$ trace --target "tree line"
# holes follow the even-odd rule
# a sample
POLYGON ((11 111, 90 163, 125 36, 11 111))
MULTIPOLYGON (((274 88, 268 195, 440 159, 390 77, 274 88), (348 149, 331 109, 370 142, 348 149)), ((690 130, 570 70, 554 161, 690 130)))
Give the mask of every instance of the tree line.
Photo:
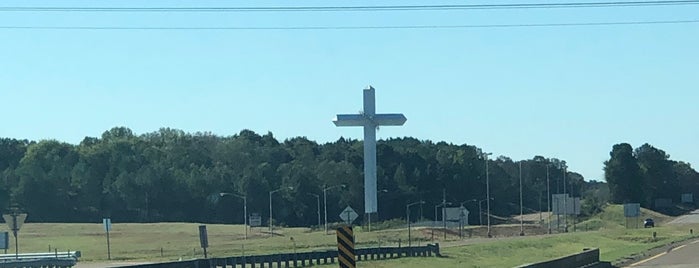
MULTIPOLYGON (((318 199, 323 212, 323 188, 346 184, 327 191, 328 221, 339 221, 337 215, 348 205, 363 213, 363 145, 361 141, 342 138, 322 145, 301 136, 280 141, 270 133, 261 135, 247 129, 230 136, 219 136, 208 133, 186 133, 180 130, 164 128, 154 132, 137 135, 125 127, 116 127, 105 132, 99 137, 86 137, 77 145, 51 140, 34 141, 0 138, 0 205, 4 207, 18 207, 29 214, 28 222, 99 222, 104 216, 120 222, 156 222, 169 221, 231 223, 243 223, 243 200, 231 195, 219 196, 223 192, 247 197, 248 214, 258 213, 267 224, 270 191, 292 187, 273 193, 274 218, 277 223, 292 226, 316 225, 318 199)), ((441 204, 443 196, 454 205, 461 203, 471 211, 470 223, 479 222, 478 203, 486 197, 486 161, 491 198, 491 213, 505 216, 519 213, 519 167, 521 162, 525 212, 547 210, 547 193, 556 194, 565 191, 574 196, 586 196, 585 211, 591 211, 606 201, 605 183, 584 181, 583 175, 566 170, 566 161, 538 156, 518 162, 504 156, 486 160, 483 150, 472 145, 458 145, 406 137, 381 140, 377 144, 379 203, 379 220, 405 218, 406 203, 424 200, 426 205, 418 209, 424 218, 432 218, 435 204, 441 204)), ((606 178, 614 191, 619 191, 619 182, 606 178)))
POLYGON ((647 208, 656 208, 654 200, 663 199, 672 200, 673 204, 681 203, 681 194, 694 193, 699 193, 699 174, 693 169, 689 163, 671 160, 669 154, 647 143, 635 149, 629 143, 621 143, 613 146, 609 160, 604 162, 605 179, 609 186, 611 201, 615 203, 638 203, 647 208))

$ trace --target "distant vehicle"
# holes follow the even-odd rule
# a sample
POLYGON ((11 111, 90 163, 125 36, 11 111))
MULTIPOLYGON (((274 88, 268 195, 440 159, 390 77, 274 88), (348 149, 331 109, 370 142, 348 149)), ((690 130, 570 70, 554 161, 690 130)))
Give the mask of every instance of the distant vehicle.
POLYGON ((654 223, 653 219, 649 218, 648 218, 644 220, 644 228, 652 228, 654 227, 654 223))

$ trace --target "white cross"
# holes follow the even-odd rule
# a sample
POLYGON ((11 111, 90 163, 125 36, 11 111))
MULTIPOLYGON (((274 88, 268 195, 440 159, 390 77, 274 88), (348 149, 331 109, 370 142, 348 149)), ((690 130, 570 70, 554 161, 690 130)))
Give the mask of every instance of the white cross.
POLYGON ((365 213, 377 213, 377 186, 376 163, 376 128, 379 126, 399 126, 404 124, 407 119, 403 114, 376 114, 375 109, 375 89, 370 86, 363 91, 363 113, 357 114, 338 114, 333 122, 337 127, 348 126, 363 126, 364 130, 364 178, 365 200, 365 213))

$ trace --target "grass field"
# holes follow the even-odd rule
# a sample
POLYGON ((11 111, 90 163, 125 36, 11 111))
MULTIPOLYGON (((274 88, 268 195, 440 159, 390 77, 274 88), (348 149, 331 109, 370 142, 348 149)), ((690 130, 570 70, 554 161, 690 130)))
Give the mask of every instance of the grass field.
MULTIPOLYGON (((613 261, 662 245, 690 238, 689 229, 699 229, 699 225, 669 226, 662 224, 671 218, 658 214, 652 214, 660 226, 652 229, 627 229, 619 207, 609 207, 605 213, 581 223, 580 226, 597 226, 600 230, 593 231, 518 237, 499 237, 491 239, 477 237, 461 240, 452 235, 445 241, 438 241, 442 246, 442 252, 445 258, 408 258, 392 260, 361 262, 364 267, 423 267, 431 265, 441 267, 509 267, 546 260, 579 252, 584 248, 600 248, 602 260, 613 261), (653 232, 658 234, 653 240, 653 232)), ((114 223, 110 234, 112 259, 128 261, 159 261, 198 258, 203 257, 203 250, 199 247, 198 228, 199 224, 191 223, 124 224, 114 223)), ((256 228, 250 231, 248 241, 244 241, 244 228, 240 225, 221 225, 207 224, 209 239, 209 257, 223 257, 278 252, 309 251, 336 247, 335 234, 326 235, 321 231, 311 231, 307 228, 287 228, 275 230, 276 236, 269 235, 266 228, 256 228)), ((28 223, 23 226, 19 238, 20 252, 45 252, 56 248, 60 251, 79 250, 83 253, 81 263, 107 260, 106 236, 102 224, 66 224, 28 223)), ((396 245, 399 240, 406 246, 407 234, 404 228, 369 232, 356 228, 355 236, 359 247, 370 247, 396 245)), ((425 228, 412 231, 414 245, 429 243, 431 232, 425 228)), ((14 241, 10 240, 10 252, 14 252, 14 241)))

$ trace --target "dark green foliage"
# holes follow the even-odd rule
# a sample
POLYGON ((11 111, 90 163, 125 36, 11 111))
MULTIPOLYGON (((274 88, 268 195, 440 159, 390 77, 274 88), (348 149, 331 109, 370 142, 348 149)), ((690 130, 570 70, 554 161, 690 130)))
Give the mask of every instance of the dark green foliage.
POLYGON ((619 204, 628 202, 639 203, 646 208, 654 208, 654 199, 670 199, 676 204, 680 202, 681 193, 694 193, 696 198, 699 188, 699 175, 689 164, 670 160, 670 156, 663 151, 646 143, 634 150, 628 143, 613 145, 609 160, 605 162, 605 178, 608 184, 611 195, 611 202, 619 204))
MULTIPOLYGON (((328 221, 339 221, 337 214, 348 205, 363 215, 363 145, 361 141, 341 138, 334 142, 322 144, 300 137, 277 141, 271 133, 261 135, 247 129, 231 136, 218 136, 207 133, 186 133, 180 130, 165 128, 155 132, 137 135, 127 128, 119 127, 107 131, 99 138, 87 137, 78 146, 50 140, 35 142, 0 138, 0 206, 19 205, 30 214, 29 221, 56 222, 99 222, 105 215, 118 222, 142 222, 171 221, 243 223, 243 199, 232 196, 218 197, 220 191, 247 196, 248 212, 261 214, 265 225, 269 216, 269 191, 293 186, 291 191, 280 191, 272 195, 275 221, 280 225, 305 226, 317 224, 317 199, 308 193, 320 195, 322 213, 322 190, 325 186, 348 185, 328 191, 327 200, 328 221)), ((379 215, 377 220, 405 219, 405 203, 423 200, 427 203, 414 211, 422 211, 422 217, 432 219, 434 205, 441 203, 444 192, 449 203, 463 203, 471 212, 469 222, 478 223, 478 201, 485 198, 485 164, 482 151, 475 146, 423 141, 411 137, 379 141, 377 149, 378 159, 379 215)), ((564 171, 565 161, 538 156, 522 162, 524 202, 525 211, 546 210, 546 173, 548 165, 551 194, 562 193, 562 176, 566 172, 567 192, 579 197, 587 184, 579 174, 564 171)), ((505 157, 488 160, 492 201, 490 210, 497 215, 519 214, 519 163, 505 157)), ((654 183, 658 193, 680 185, 686 189, 699 189, 697 174, 688 164, 671 162, 671 185, 654 183)), ((641 153, 647 161, 640 166, 651 171, 657 166, 655 159, 664 159, 664 153, 645 148, 641 153)), ((605 199, 595 195, 594 206, 605 199)), ((633 158, 631 150, 625 152, 633 158)))

